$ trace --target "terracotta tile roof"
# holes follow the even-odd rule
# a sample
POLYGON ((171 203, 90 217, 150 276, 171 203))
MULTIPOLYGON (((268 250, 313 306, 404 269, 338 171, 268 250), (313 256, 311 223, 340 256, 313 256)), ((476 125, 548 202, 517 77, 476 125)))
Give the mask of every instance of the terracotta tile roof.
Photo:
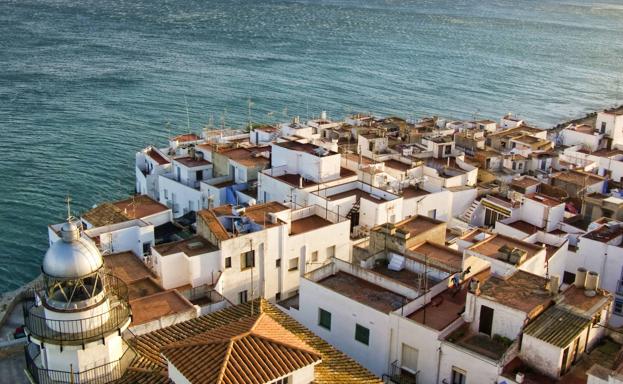
POLYGON ((111 203, 106 202, 101 204, 81 215, 82 218, 87 221, 95 227, 98 227, 120 223, 131 220, 131 218, 127 215, 122 210, 111 203))
POLYGON ((224 309, 220 311, 183 322, 128 340, 138 355, 126 375, 116 384, 145 383, 170 383, 167 377, 167 367, 166 362, 160 353, 161 348, 194 336, 210 331, 253 315, 251 311, 252 307, 257 315, 258 311, 267 315, 307 345, 319 353, 322 360, 315 368, 315 384, 343 383, 372 384, 380 384, 382 381, 343 353, 337 350, 293 319, 282 312, 273 305, 262 299, 224 309))
POLYGON ((162 355, 190 382, 256 384, 261 384, 278 379, 306 366, 319 363, 322 359, 318 353, 264 313, 253 317, 249 317, 213 330, 161 348, 162 355))
POLYGON ((170 209, 164 205, 146 195, 137 195, 127 199, 111 203, 122 211, 125 215, 132 219, 147 217, 170 209))

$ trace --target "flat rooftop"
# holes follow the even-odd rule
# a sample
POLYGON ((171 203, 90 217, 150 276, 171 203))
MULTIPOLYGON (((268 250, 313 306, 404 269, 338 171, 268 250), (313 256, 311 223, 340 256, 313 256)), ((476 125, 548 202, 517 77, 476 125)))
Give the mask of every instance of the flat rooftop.
POLYGON ((503 255, 500 249, 505 246, 511 249, 517 248, 526 252, 526 257, 524 261, 529 259, 538 253, 543 248, 536 245, 507 236, 499 234, 493 234, 493 235, 469 248, 471 250, 482 255, 501 260, 504 260, 503 255))
POLYGON ((142 279, 134 281, 128 285, 128 291, 130 303, 134 300, 156 294, 165 291, 152 277, 147 277, 142 279))
POLYGON ((405 268, 399 271, 390 270, 387 266, 381 265, 373 267, 372 271, 377 273, 411 288, 417 291, 424 292, 425 289, 430 289, 440 281, 428 277, 425 282, 422 274, 416 273, 405 268))
POLYGON ((135 219, 147 217, 159 213, 169 210, 171 209, 146 195, 136 195, 127 199, 111 203, 131 219, 135 219))
POLYGON ((426 216, 418 215, 412 217, 395 224, 395 228, 400 232, 414 236, 421 233, 437 227, 440 225, 446 224, 444 222, 430 218, 426 216))
POLYGON ((418 259, 418 261, 425 262, 425 259, 436 261, 435 267, 439 266, 440 264, 448 269, 448 272, 457 272, 462 270, 463 253, 446 246, 425 241, 425 242, 414 246, 410 248, 410 251, 423 255, 424 257, 418 259))
POLYGON ((170 163, 170 161, 153 148, 149 148, 145 153, 146 155, 155 161, 160 165, 165 165, 170 163))
POLYGON ((384 161, 386 167, 388 167, 397 170, 401 172, 405 172, 412 168, 411 164, 407 164, 393 159, 389 160, 384 161))
POLYGON ((548 206, 549 207, 554 207, 564 203, 557 199, 543 194, 537 193, 533 193, 525 196, 528 199, 533 200, 540 203, 548 206))
POLYGON ((401 307, 407 303, 407 298, 374 284, 350 274, 340 271, 335 274, 318 281, 317 283, 351 299, 365 305, 384 313, 389 313, 401 307))
POLYGON ((236 148, 230 149, 220 152, 221 154, 238 163, 248 167, 257 167, 262 168, 266 167, 270 164, 270 160, 262 154, 272 151, 270 146, 265 146, 263 147, 241 148, 236 148))
POLYGON ((553 298, 545 288, 547 281, 545 278, 524 271, 518 270, 509 278, 505 280, 492 275, 481 287, 481 295, 487 298, 509 307, 514 308, 526 313, 532 318, 549 306, 553 298))
POLYGON ((301 143, 294 141, 287 141, 289 142, 274 143, 274 145, 277 145, 283 148, 289 149, 295 151, 304 152, 315 156, 320 157, 331 155, 336 155, 337 153, 321 147, 312 144, 306 143, 301 143), (321 150, 326 154, 323 155, 319 154, 321 150))
POLYGON ((183 134, 170 138, 171 141, 187 142, 192 141, 196 141, 201 139, 199 136, 193 133, 189 133, 187 134, 183 134))
MULTIPOLYGON (((268 176, 270 176, 280 180, 294 187, 298 188, 299 186, 300 180, 302 176, 298 174, 288 174, 288 173, 278 176, 271 176, 270 173, 264 173, 268 176)), ((340 178, 345 178, 349 177, 356 176, 356 172, 355 172, 341 166, 340 171, 340 178)), ((304 189, 311 186, 316 186, 319 184, 309 179, 304 178, 302 183, 304 189)))
MULTIPOLYGON (((449 288, 432 298, 430 302, 416 311, 407 316, 410 319, 439 331, 444 329, 457 319, 459 318, 465 307, 466 297, 468 291, 469 281, 466 279, 458 290, 449 288)), ((490 269, 488 268, 472 276, 482 282, 487 280, 490 274, 490 269)))
POLYGON ((599 227, 583 235, 582 237, 585 238, 604 243, 607 243, 623 234, 623 225, 617 224, 610 226, 608 224, 604 224, 599 227))
POLYGON ((552 179, 558 180, 578 186, 582 186, 594 184, 604 181, 604 178, 596 175, 584 172, 576 171, 566 171, 558 173, 559 174, 552 175, 552 179))
POLYGON ((539 231, 540 228, 534 225, 529 223, 522 220, 518 220, 511 223, 506 223, 506 226, 507 225, 529 235, 533 234, 539 231))
MULTIPOLYGON (((332 195, 326 197, 327 200, 332 201, 338 200, 354 196, 358 199, 364 199, 375 202, 383 201, 387 201, 387 199, 365 191, 358 188, 353 188, 353 189, 332 195)), ((393 195, 397 198, 399 196, 393 195)), ((385 193, 389 192, 383 191, 385 193)))
POLYGON ((144 263, 135 255, 131 252, 122 252, 103 256, 105 266, 111 270, 112 274, 119 278, 127 284, 130 284, 135 281, 141 280, 146 278, 155 277, 144 263))
POLYGON ((134 326, 146 323, 158 319, 162 317, 195 310, 194 305, 175 290, 169 290, 129 301, 132 309, 132 325, 134 326))
POLYGON ((187 239, 165 244, 158 245, 154 247, 160 255, 165 256, 182 252, 189 256, 189 257, 212 252, 217 251, 217 247, 213 245, 206 239, 198 235, 196 235, 187 239))
POLYGON ((333 223, 317 215, 311 215, 311 216, 293 221, 291 223, 290 235, 296 235, 327 226, 332 225, 333 223))
POLYGON ((502 358, 509 346, 487 335, 474 333, 470 331, 469 324, 464 324, 445 339, 457 345, 496 361, 502 358))
POLYGON ((597 289, 595 296, 587 296, 584 289, 578 288, 571 284, 561 295, 561 299, 557 304, 557 305, 566 307, 576 311, 584 315, 589 315, 594 313, 611 299, 611 294, 601 289, 597 289))
POLYGON ((174 161, 178 162, 189 168, 199 167, 204 166, 206 166, 212 164, 208 161, 202 158, 196 157, 186 156, 184 157, 179 157, 174 159, 174 161))
POLYGON ((524 189, 532 186, 536 186, 540 184, 541 183, 539 180, 533 179, 529 177, 524 177, 520 178, 516 178, 511 181, 510 185, 513 186, 519 187, 524 189))
POLYGON ((423 196, 430 194, 431 193, 423 189, 412 186, 411 186, 404 188, 402 191, 402 195, 405 199, 418 197, 423 196))

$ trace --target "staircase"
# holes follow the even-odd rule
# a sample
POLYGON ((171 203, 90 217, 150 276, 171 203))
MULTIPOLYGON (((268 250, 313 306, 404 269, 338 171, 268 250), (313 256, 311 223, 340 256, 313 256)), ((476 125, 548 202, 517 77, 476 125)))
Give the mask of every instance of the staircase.
POLYGON ((354 203, 352 207, 349 211, 346 216, 346 218, 350 220, 353 214, 358 213, 360 208, 360 200, 358 197, 355 203, 354 203))
POLYGON ((474 213, 480 204, 479 200, 474 200, 467 210, 460 215, 459 218, 464 221, 470 224, 474 213))

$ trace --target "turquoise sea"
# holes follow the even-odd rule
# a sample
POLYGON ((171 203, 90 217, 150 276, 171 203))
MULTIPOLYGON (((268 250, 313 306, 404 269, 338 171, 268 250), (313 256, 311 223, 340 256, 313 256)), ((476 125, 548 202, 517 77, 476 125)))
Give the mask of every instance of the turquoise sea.
POLYGON ((508 110, 546 128, 562 120, 623 101, 623 1, 423 0, 195 1, 67 1, 0 1, 0 292, 15 288, 36 276, 47 245, 47 224, 64 219, 64 196, 71 194, 77 213, 100 201, 122 198, 133 191, 134 152, 149 143, 164 144, 168 134, 186 132, 186 96, 191 129, 197 131, 213 117, 215 124, 237 125, 247 119, 247 98, 253 98, 252 120, 275 120, 289 114, 316 115, 323 109, 335 118, 356 110, 398 114, 409 117, 437 114, 459 118, 484 117, 497 118, 508 110))

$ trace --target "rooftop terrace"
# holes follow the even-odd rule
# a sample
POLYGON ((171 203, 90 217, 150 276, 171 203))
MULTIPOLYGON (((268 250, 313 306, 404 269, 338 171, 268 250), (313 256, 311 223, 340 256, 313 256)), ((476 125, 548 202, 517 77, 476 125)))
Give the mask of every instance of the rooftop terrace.
POLYGON ((353 300, 384 313, 388 313, 401 307, 407 302, 407 298, 374 284, 350 274, 341 271, 317 282, 318 284, 335 291, 353 300))
POLYGON ((481 296, 498 302, 503 305, 514 308, 526 313, 532 318, 549 306, 552 300, 552 296, 545 288, 547 281, 545 278, 524 271, 518 270, 509 278, 505 280, 492 275, 481 287, 481 296))

